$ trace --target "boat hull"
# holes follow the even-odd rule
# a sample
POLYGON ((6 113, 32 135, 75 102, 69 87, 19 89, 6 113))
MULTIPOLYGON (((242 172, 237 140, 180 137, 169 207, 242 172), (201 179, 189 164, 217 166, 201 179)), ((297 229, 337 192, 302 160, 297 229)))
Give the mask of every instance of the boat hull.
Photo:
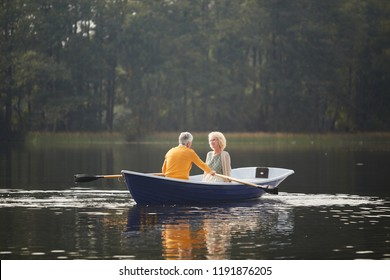
MULTIPOLYGON (((194 175, 194 179, 186 180, 173 179, 160 176, 130 171, 126 170, 122 170, 122 174, 125 179, 126 184, 133 198, 137 204, 145 205, 146 204, 183 204, 238 201, 251 200, 259 198, 265 193, 264 189, 242 184, 232 183, 228 182, 208 183, 200 181, 194 175)), ((288 176, 272 179, 261 179, 264 181, 260 185, 271 187, 275 187, 288 176)))

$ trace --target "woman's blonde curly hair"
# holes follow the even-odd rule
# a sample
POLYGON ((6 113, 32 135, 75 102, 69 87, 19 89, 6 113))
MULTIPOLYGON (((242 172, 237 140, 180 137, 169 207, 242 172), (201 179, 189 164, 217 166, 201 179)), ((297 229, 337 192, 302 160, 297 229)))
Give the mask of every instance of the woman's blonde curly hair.
POLYGON ((222 151, 223 150, 226 148, 226 139, 224 135, 221 132, 215 131, 209 133, 208 138, 210 139, 214 137, 218 140, 218 143, 222 151))

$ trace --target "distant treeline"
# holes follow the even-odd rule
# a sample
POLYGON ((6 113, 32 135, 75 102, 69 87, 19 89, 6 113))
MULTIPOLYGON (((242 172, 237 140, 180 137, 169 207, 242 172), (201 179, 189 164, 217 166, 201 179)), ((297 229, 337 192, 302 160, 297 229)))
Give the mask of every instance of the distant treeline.
POLYGON ((389 131, 390 125, 390 1, 372 0, 145 0, 1 0, 0 13, 0 125, 2 138, 30 131, 121 131, 126 133, 129 139, 157 131, 254 131, 314 132, 365 131, 389 131))

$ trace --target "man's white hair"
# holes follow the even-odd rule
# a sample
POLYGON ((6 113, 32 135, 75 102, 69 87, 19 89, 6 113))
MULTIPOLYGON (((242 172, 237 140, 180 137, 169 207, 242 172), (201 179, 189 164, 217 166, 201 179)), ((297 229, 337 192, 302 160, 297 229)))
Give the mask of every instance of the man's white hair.
POLYGON ((193 137, 191 133, 187 132, 182 132, 179 137, 179 144, 183 145, 187 145, 188 143, 193 141, 193 137))

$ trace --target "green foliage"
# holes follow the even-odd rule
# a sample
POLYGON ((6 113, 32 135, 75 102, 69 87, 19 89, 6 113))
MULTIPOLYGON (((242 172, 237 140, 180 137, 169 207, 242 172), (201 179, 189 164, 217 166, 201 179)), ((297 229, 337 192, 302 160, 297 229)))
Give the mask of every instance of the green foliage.
POLYGON ((142 0, 73 0, 16 0, 1 2, 0 17, 0 79, 0 125, 2 137, 23 131, 122 131, 130 141, 156 131, 177 131, 181 130, 204 131, 214 130, 231 131, 309 132, 354 131, 388 131, 390 127, 390 76, 390 2, 379 0, 314 1, 310 0, 284 1, 258 0, 181 0, 169 1, 142 0))

